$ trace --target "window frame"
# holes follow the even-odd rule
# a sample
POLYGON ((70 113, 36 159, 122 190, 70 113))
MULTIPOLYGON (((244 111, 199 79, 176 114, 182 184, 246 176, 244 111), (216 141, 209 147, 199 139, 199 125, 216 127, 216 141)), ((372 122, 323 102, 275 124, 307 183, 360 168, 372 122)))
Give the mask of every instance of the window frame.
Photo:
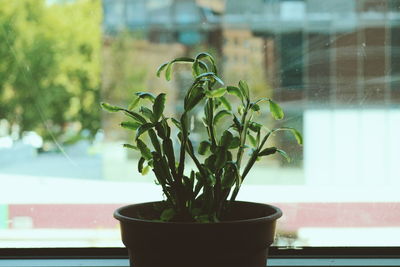
MULTIPOLYGON (((301 247, 297 248, 271 247, 269 253, 269 259, 268 266, 320 266, 322 267, 329 266, 400 266, 400 247, 301 247)), ((103 267, 118 266, 124 267, 129 265, 128 255, 125 248, 20 248, 2 248, 0 251, 0 267, 27 267, 40 266, 44 267, 63 266, 103 267)))

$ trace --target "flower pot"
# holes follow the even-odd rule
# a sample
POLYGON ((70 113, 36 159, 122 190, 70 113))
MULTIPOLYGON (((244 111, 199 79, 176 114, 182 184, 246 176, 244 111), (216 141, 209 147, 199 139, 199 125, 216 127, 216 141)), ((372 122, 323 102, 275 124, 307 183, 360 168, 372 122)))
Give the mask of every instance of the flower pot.
POLYGON ((160 222, 142 218, 153 218, 151 214, 155 211, 153 206, 161 202, 153 202, 124 206, 115 211, 114 217, 120 221, 122 240, 128 250, 130 258, 130 266, 141 267, 265 267, 269 247, 274 241, 276 220, 282 216, 282 212, 276 207, 265 204, 235 201, 231 204, 230 212, 222 222, 213 223, 160 222))

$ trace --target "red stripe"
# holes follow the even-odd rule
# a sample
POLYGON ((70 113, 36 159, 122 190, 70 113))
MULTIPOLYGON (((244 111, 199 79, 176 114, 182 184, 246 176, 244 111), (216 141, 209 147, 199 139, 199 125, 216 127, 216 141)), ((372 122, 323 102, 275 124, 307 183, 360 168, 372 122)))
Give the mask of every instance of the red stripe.
POLYGON ((284 216, 279 221, 279 227, 288 230, 296 230, 302 227, 400 227, 400 202, 396 203, 300 203, 292 204, 284 203, 275 205, 282 209, 284 216))
POLYGON ((30 204, 23 205, 9 205, 9 215, 11 220, 16 217, 23 216, 28 216, 32 218, 34 228, 90 228, 94 229, 101 228, 112 228, 117 227, 118 223, 113 217, 114 210, 123 205, 120 204, 30 204))
MULTIPOLYGON (((284 215, 279 221, 279 228, 283 230, 294 231, 302 227, 400 227, 400 203, 276 203, 275 205, 282 209, 284 215)), ((9 216, 11 220, 19 216, 28 216, 32 218, 34 228, 113 228, 117 227, 118 223, 113 217, 114 210, 124 204, 33 204, 17 205, 9 205, 9 216)))

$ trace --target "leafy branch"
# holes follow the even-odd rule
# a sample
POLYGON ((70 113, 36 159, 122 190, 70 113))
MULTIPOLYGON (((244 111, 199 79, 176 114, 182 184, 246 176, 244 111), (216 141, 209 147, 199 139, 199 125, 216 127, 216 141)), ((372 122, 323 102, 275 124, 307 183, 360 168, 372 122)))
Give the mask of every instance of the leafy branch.
POLYGON ((244 180, 255 163, 260 158, 278 153, 288 160, 290 159, 286 152, 275 147, 265 147, 270 136, 279 131, 288 131, 293 134, 298 143, 302 144, 302 136, 295 128, 285 127, 272 129, 263 134, 265 127, 253 120, 254 116, 260 113, 262 103, 266 101, 269 105, 269 112, 275 120, 280 120, 285 116, 281 107, 271 99, 263 98, 251 101, 249 85, 244 81, 239 81, 238 86, 226 86, 219 76, 214 58, 209 53, 199 53, 195 58, 183 57, 177 58, 161 65, 157 71, 157 76, 164 74, 166 81, 171 80, 174 64, 191 64, 193 80, 184 97, 184 110, 181 116, 177 118, 169 118, 164 115, 166 96, 163 92, 156 96, 146 92, 138 92, 127 108, 113 106, 107 103, 101 104, 104 109, 110 112, 122 112, 131 120, 122 122, 121 126, 135 132, 134 144, 124 144, 128 148, 138 150, 141 156, 138 163, 138 170, 143 174, 151 167, 166 197, 166 205, 160 216, 160 220, 171 221, 183 221, 216 222, 222 219, 231 201, 234 201, 244 180), (193 110, 203 103, 204 109, 204 116, 202 120, 207 132, 207 138, 201 141, 197 149, 193 148, 193 143, 190 138, 190 126, 189 119, 193 110), (179 147, 179 153, 175 155, 174 144, 171 137, 171 127, 175 127, 178 133, 179 147), (232 106, 224 95, 231 95, 239 100, 238 112, 232 112, 232 106), (216 127, 221 118, 229 118, 233 125, 221 130, 216 127), (196 166, 195 170, 186 170, 185 165, 187 160, 187 154, 196 166), (243 153, 251 147, 251 156, 244 162, 243 153), (143 138, 146 134, 150 140, 150 148, 143 138))

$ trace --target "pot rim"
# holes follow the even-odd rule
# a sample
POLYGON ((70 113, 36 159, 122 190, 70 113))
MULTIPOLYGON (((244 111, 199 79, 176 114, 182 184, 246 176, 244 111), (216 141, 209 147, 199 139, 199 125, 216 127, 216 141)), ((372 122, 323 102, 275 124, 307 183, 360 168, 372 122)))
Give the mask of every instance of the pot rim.
POLYGON ((136 222, 156 224, 171 225, 214 225, 233 224, 250 223, 254 223, 264 221, 273 221, 279 219, 283 214, 280 208, 269 204, 255 202, 243 201, 235 201, 236 203, 261 205, 272 209, 275 212, 270 215, 248 219, 236 220, 217 222, 210 222, 206 223, 198 222, 174 222, 156 221, 148 219, 144 219, 126 216, 121 214, 122 210, 131 208, 136 206, 143 205, 149 205, 155 203, 159 203, 163 201, 153 201, 151 202, 144 202, 133 204, 123 206, 114 211, 114 218, 122 222, 136 222))

